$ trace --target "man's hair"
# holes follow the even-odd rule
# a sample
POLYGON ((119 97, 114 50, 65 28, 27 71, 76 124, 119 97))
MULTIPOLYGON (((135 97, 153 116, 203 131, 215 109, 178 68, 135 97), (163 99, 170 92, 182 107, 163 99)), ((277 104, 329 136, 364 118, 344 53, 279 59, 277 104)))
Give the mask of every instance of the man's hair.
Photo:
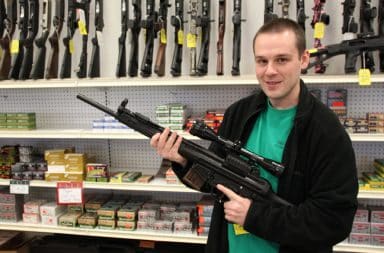
POLYGON ((296 47, 298 50, 300 56, 305 52, 306 46, 305 34, 303 30, 300 25, 296 22, 290 19, 284 18, 275 18, 262 26, 257 32, 254 37, 253 42, 253 50, 255 50, 254 45, 255 47, 255 42, 258 36, 258 35, 262 34, 271 33, 279 33, 285 31, 291 31, 294 33, 296 40, 296 47))

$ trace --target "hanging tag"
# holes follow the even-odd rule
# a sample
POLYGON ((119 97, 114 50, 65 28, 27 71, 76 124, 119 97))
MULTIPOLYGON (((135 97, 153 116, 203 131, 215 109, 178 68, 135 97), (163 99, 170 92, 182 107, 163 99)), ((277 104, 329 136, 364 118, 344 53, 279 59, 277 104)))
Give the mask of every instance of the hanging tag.
POLYGON ((86 23, 85 14, 84 10, 80 9, 77 9, 78 19, 78 25, 79 31, 81 35, 86 35, 88 34, 87 31, 86 23))
POLYGON ((82 182, 57 182, 57 189, 56 187, 57 193, 57 203, 60 204, 82 204, 83 202, 83 186, 82 182))
POLYGON ((237 224, 233 224, 235 235, 239 235, 244 234, 250 233, 244 229, 243 226, 241 226, 237 224))
POLYGON ((188 33, 187 36, 187 47, 190 48, 196 48, 196 35, 194 34, 188 33))
POLYGON ((314 38, 317 39, 322 39, 324 36, 325 30, 325 26, 323 22, 318 22, 315 24, 314 31, 314 38))
POLYGON ((160 33, 160 39, 162 44, 167 44, 167 39, 166 30, 163 28, 161 28, 160 33))
POLYGON ((183 30, 179 30, 177 34, 177 39, 178 39, 177 41, 179 45, 183 45, 184 39, 184 34, 183 30))
POLYGON ((10 50, 11 54, 15 54, 19 53, 19 40, 12 40, 10 47, 10 50))
POLYGON ((71 38, 69 41, 69 50, 70 54, 73 54, 74 52, 74 42, 71 38))
POLYGON ((363 86, 367 86, 371 85, 371 74, 369 69, 363 68, 361 69, 360 69, 358 74, 359 76, 359 85, 363 86))
POLYGON ((10 193, 13 194, 29 194, 29 181, 27 180, 16 180, 12 179, 11 181, 10 179, 10 186, 9 184, 10 193))

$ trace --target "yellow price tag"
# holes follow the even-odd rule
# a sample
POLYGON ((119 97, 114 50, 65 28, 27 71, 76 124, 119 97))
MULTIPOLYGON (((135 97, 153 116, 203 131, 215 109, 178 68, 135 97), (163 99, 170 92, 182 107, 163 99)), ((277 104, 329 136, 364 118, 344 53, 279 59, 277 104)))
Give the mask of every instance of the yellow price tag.
POLYGON ((250 233, 247 231, 241 226, 237 224, 233 224, 234 228, 235 235, 238 235, 250 233))
POLYGON ((325 29, 325 24, 322 22, 318 22, 315 24, 314 31, 314 38, 316 39, 320 39, 324 37, 325 29))
POLYGON ((71 38, 69 41, 69 50, 70 54, 73 54, 74 52, 74 42, 71 38))
POLYGON ((167 39, 166 30, 163 28, 161 28, 160 33, 160 40, 162 44, 167 44, 167 39))
POLYGON ((178 36, 178 40, 177 41, 179 45, 183 45, 184 39, 184 35, 183 30, 179 30, 177 36, 178 36))
POLYGON ((19 40, 12 40, 11 44, 10 45, 10 50, 11 54, 15 54, 19 53, 19 40))
POLYGON ((78 26, 80 34, 82 35, 86 35, 88 34, 87 31, 86 24, 81 20, 78 21, 78 26))
POLYGON ((187 47, 190 48, 196 48, 196 35, 194 34, 188 33, 187 36, 187 47))
POLYGON ((311 48, 313 49, 308 49, 308 53, 311 54, 315 53, 319 50, 315 48, 311 48))
POLYGON ((359 85, 363 86, 367 86, 371 85, 371 74, 369 69, 362 68, 364 69, 360 69, 358 74, 359 76, 359 85))

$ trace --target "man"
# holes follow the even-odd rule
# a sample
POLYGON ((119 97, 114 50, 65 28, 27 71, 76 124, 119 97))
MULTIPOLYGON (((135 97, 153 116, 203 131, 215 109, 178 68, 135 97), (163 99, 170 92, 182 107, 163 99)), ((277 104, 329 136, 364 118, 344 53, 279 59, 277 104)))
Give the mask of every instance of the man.
MULTIPOLYGON (((206 251, 210 253, 227 252, 233 253, 250 252, 312 252, 332 252, 332 246, 346 238, 350 231, 357 204, 357 196, 358 186, 354 152, 349 138, 334 113, 310 94, 300 77, 301 70, 306 68, 309 62, 309 55, 305 48, 305 39, 303 31, 295 22, 288 19, 276 19, 262 26, 254 37, 255 71, 262 91, 242 99, 231 105, 226 111, 219 135, 234 141, 239 139, 247 150, 282 163, 287 168, 278 179, 260 167, 261 176, 267 179, 278 196, 292 203, 294 206, 286 206, 264 199, 254 201, 240 196, 224 186, 218 184, 217 189, 223 192, 229 199, 223 204, 216 201, 213 213, 206 251)), ((151 144, 161 156, 174 162, 173 169, 181 179, 183 175, 192 165, 177 152, 182 139, 174 133, 168 137, 169 130, 167 128, 163 133, 154 135, 151 140, 151 144)), ((221 146, 213 143, 209 148, 219 155, 224 157, 224 152, 221 146)))

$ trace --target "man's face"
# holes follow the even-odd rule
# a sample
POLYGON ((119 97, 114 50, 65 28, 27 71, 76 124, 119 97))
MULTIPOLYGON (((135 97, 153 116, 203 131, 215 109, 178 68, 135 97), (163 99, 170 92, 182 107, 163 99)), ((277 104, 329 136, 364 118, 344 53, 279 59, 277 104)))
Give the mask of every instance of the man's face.
POLYGON ((255 64, 256 76, 262 89, 269 98, 273 106, 277 108, 288 108, 297 105, 300 88, 300 79, 301 69, 306 68, 309 62, 309 56, 306 51, 301 57, 296 46, 296 39, 295 34, 291 31, 287 30, 282 32, 265 33, 259 34, 255 41, 254 47, 255 57, 255 64))

